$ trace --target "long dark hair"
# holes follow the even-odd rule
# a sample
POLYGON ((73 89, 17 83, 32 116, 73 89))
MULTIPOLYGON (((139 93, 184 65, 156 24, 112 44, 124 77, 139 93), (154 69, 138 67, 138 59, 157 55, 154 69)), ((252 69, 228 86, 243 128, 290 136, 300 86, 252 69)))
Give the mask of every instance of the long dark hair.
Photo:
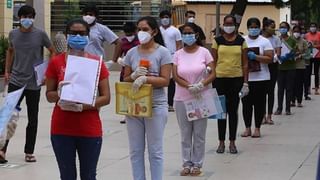
POLYGON ((69 21, 68 22, 66 26, 66 33, 64 34, 68 34, 70 31, 70 27, 75 24, 81 24, 86 27, 87 32, 88 36, 90 32, 90 27, 83 19, 77 18, 78 19, 73 19, 69 21))
POLYGON ((189 27, 195 32, 196 35, 197 33, 196 40, 196 44, 200 46, 204 46, 203 45, 199 36, 199 27, 198 29, 194 23, 188 23, 184 24, 181 28, 181 33, 183 33, 184 28, 189 27))
POLYGON ((146 16, 141 18, 137 21, 137 24, 142 21, 146 21, 149 26, 150 26, 152 30, 156 30, 157 32, 157 33, 154 37, 154 41, 159 44, 163 46, 165 46, 163 38, 157 22, 155 18, 150 16, 146 16))

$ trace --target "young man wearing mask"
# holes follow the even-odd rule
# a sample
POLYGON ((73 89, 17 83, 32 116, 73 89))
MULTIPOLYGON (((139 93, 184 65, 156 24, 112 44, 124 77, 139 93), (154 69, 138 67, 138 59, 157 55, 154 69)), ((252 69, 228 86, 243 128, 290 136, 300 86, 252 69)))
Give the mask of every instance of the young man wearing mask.
MULTIPOLYGON (((42 63, 44 58, 43 55, 43 47, 47 48, 52 56, 54 55, 55 51, 53 46, 49 38, 45 32, 33 26, 34 19, 36 14, 34 9, 30 6, 26 5, 20 8, 18 12, 18 16, 20 20, 20 27, 11 31, 9 34, 9 49, 7 50, 5 72, 5 80, 8 85, 8 93, 19 89, 25 86, 25 89, 17 105, 18 107, 25 96, 26 100, 28 118, 28 122, 26 130, 26 140, 24 150, 26 162, 37 162, 34 154, 33 156, 36 140, 38 121, 38 117, 40 94, 41 87, 37 85, 35 76, 34 75, 34 65, 42 63)), ((9 141, 7 141, 5 147, 0 152, 0 163, 6 163, 5 155, 9 141)))
POLYGON ((113 62, 117 62, 118 57, 120 57, 121 41, 115 33, 111 31, 108 27, 97 22, 97 18, 99 17, 99 11, 95 4, 87 4, 83 10, 82 9, 83 20, 89 24, 90 28, 89 42, 85 49, 86 52, 97 55, 102 56, 105 58, 105 53, 103 45, 104 42, 115 45, 115 48, 112 59, 113 62))
MULTIPOLYGON (((206 44, 206 37, 201 27, 196 24, 195 23, 195 19, 196 13, 194 11, 190 10, 188 10, 187 12, 186 10, 185 17, 185 22, 188 23, 194 23, 196 26, 197 30, 199 33, 199 39, 201 40, 202 46, 205 46, 206 44)), ((179 29, 181 33, 182 31, 181 26, 179 29)))
MULTIPOLYGON (((172 56, 178 50, 182 48, 182 43, 181 34, 179 30, 173 26, 171 24, 171 13, 167 10, 163 10, 165 11, 160 12, 160 30, 165 43, 165 45, 170 52, 172 56)), ((168 109, 169 113, 174 111, 173 104, 173 100, 175 92, 175 83, 173 79, 174 78, 170 78, 170 83, 168 87, 168 103, 169 107, 168 109)))
POLYGON ((314 49, 315 47, 318 51, 318 53, 317 54, 313 54, 313 58, 311 58, 311 67, 312 69, 312 64, 314 65, 315 83, 315 93, 316 95, 320 95, 319 88, 319 76, 320 58, 320 52, 319 54, 320 48, 320 32, 317 31, 317 24, 315 23, 311 23, 310 26, 310 32, 309 32, 305 35, 305 39, 309 42, 311 42, 313 46, 314 49))

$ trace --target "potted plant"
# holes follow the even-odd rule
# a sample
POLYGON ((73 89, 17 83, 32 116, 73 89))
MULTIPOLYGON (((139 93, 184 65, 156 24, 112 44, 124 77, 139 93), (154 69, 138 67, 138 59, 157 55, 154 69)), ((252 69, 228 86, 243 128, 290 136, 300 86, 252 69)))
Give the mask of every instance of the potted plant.
POLYGON ((0 91, 3 91, 4 87, 4 81, 5 65, 6 53, 9 46, 9 42, 8 38, 3 35, 1 35, 0 38, 0 91))

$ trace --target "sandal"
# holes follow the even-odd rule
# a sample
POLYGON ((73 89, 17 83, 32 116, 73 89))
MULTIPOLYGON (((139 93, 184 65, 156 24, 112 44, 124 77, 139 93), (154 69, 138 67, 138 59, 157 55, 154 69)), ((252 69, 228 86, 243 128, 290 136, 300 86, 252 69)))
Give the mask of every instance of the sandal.
POLYGON ((184 167, 180 172, 180 176, 188 176, 190 173, 191 172, 190 167, 184 167))
POLYGON ((4 164, 8 162, 5 158, 4 155, 1 154, 0 157, 0 164, 4 164))
POLYGON ((278 109, 275 113, 274 111, 274 115, 281 115, 283 113, 279 110, 278 109))
POLYGON ((35 156, 30 154, 26 154, 25 157, 25 162, 30 162, 28 163, 35 162, 36 162, 36 160, 35 156))
POLYGON ((225 145, 219 145, 216 151, 216 153, 220 154, 224 153, 225 149, 225 145))
POLYGON ((190 173, 191 176, 200 176, 202 173, 201 169, 198 167, 193 167, 191 172, 190 173))
POLYGON ((244 131, 241 135, 241 137, 247 137, 251 136, 251 131, 246 131, 248 130, 244 131))
POLYGON ((231 146, 229 146, 229 150, 230 154, 237 154, 238 153, 237 149, 235 145, 231 146))
POLYGON ((271 115, 270 117, 267 117, 266 122, 266 124, 270 125, 274 125, 274 121, 271 119, 271 115))

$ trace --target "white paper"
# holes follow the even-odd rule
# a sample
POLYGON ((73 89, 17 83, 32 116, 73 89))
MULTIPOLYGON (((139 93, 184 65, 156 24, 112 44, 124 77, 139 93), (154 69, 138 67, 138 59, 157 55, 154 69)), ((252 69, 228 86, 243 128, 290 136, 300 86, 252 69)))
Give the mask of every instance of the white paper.
POLYGON ((198 99, 196 98, 185 101, 184 102, 184 103, 186 110, 188 120, 191 121, 200 119, 205 118, 209 118, 210 116, 219 114, 223 112, 223 110, 219 99, 217 94, 216 89, 209 89, 209 90, 203 93, 201 98, 198 99))
POLYGON ((23 92, 25 87, 21 88, 21 89, 8 93, 3 102, 0 108, 0 135, 6 127, 9 121, 16 106, 23 92))
POLYGON ((284 56, 292 51, 291 50, 286 44, 287 43, 282 42, 281 47, 281 56, 284 56))
POLYGON ((320 51, 316 48, 313 48, 312 55, 312 56, 314 59, 319 52, 320 51))
POLYGON ((40 86, 43 84, 45 77, 45 73, 47 69, 49 63, 48 59, 47 61, 45 61, 42 63, 38 65, 34 66, 34 69, 36 76, 37 85, 40 86))
POLYGON ((81 103, 85 104, 94 105, 96 97, 100 71, 102 59, 100 61, 83 57, 68 55, 66 68, 65 72, 64 81, 69 81, 72 83, 67 84, 62 87, 61 95, 61 99, 64 100, 81 103))

